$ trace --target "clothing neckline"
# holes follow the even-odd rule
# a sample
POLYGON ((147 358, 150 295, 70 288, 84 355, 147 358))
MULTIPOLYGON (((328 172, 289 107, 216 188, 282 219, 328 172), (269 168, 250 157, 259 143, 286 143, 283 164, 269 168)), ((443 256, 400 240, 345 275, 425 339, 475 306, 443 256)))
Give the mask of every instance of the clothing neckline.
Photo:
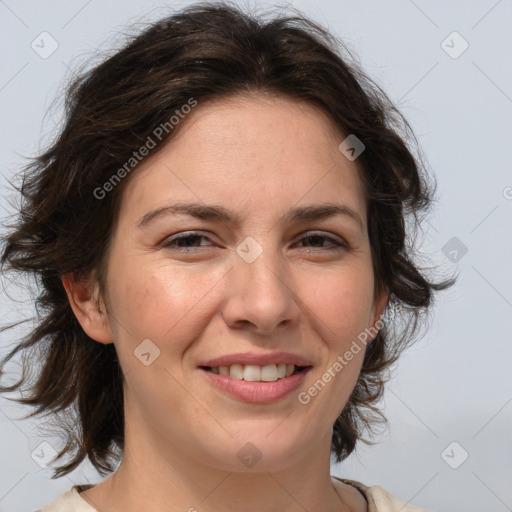
MULTIPOLYGON (((377 512, 376 505, 373 497, 371 493, 371 489, 365 485, 360 482, 331 475, 331 477, 347 485, 349 485, 355 488, 362 494, 365 499, 367 503, 368 512, 377 512)), ((80 495, 80 493, 89 489, 95 486, 97 484, 80 484, 72 487, 71 491, 77 495, 77 497, 93 510, 92 506, 83 498, 80 495)))
POLYGON ((331 477, 347 485, 349 485, 357 489, 363 496, 366 500, 367 504, 367 512, 377 512, 376 504, 370 487, 367 486, 360 482, 331 475, 331 477))

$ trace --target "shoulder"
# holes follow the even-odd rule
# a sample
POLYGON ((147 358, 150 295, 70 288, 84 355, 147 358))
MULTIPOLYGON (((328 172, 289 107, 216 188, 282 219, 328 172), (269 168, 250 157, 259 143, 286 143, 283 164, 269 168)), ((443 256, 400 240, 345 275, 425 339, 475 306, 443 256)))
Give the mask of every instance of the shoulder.
POLYGON ((425 509, 414 506, 393 495, 381 487, 376 485, 369 488, 377 506, 377 510, 380 512, 402 511, 400 512, 427 512, 425 509))
POLYGON ((383 488, 377 485, 372 486, 368 486, 356 481, 344 479, 337 477, 333 477, 345 484, 350 485, 358 489, 365 497, 368 503, 368 512, 429 512, 424 509, 417 507, 408 503, 402 499, 393 495, 383 488))
POLYGON ((35 512, 98 512, 94 508, 89 505, 85 500, 81 498, 78 489, 79 486, 75 486, 60 496, 56 500, 35 512))

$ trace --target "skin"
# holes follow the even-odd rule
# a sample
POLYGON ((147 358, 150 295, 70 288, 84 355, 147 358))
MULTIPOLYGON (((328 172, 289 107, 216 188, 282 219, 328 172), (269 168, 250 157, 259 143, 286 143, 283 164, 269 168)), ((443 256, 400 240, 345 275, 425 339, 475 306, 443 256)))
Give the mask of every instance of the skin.
POLYGON ((200 103, 185 119, 175 137, 160 152, 141 163, 125 189, 108 259, 106 297, 101 297, 94 276, 78 282, 69 274, 62 279, 76 316, 86 333, 97 342, 115 344, 125 379, 125 452, 118 472, 80 495, 94 507, 103 511, 221 511, 242 509, 248 511, 366 511, 366 500, 355 488, 330 479, 330 451, 332 426, 348 400, 358 378, 365 350, 361 350, 306 406, 297 400, 298 392, 308 390, 365 329, 373 326, 383 312, 388 295, 374 296, 374 277, 367 229, 366 200, 359 176, 360 164, 343 156, 337 147, 345 137, 325 114, 309 104, 293 99, 255 95, 200 103), (299 354, 311 360, 313 367, 298 390, 272 404, 248 404, 218 391, 196 367, 202 360, 238 352, 265 352, 274 350, 299 354), (181 202, 222 205, 241 217, 237 223, 201 220, 186 216, 160 216, 143 228, 136 227, 139 219, 156 208, 181 202), (346 215, 292 224, 280 220, 291 207, 327 203, 347 205, 359 215, 363 227, 346 215), (161 246, 160 242, 193 229, 203 235, 182 251, 161 246), (264 250, 251 264, 238 255, 236 247, 250 235, 264 250), (133 352, 147 338, 161 350, 158 358, 145 367, 133 352), (249 441, 263 454, 252 468, 245 467, 235 454, 249 441), (309 239, 312 233, 345 243, 347 247, 336 246, 328 239, 309 239))

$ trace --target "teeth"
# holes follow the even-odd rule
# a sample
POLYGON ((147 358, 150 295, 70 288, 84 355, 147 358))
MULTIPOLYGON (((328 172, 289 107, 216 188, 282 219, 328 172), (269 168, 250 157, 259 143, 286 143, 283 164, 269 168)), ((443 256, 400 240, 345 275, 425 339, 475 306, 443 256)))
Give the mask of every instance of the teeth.
POLYGON ((212 373, 228 376, 235 379, 255 382, 259 381, 268 382, 272 382, 285 377, 292 375, 295 369, 295 365, 291 364, 273 364, 262 366, 248 364, 248 365, 234 364, 230 366, 220 366, 215 368, 211 368, 212 373))
POLYGON ((261 368, 260 376, 260 380, 268 382, 276 381, 278 378, 278 371, 276 365, 272 364, 273 365, 268 365, 261 368))
POLYGON ((253 365, 245 365, 243 373, 243 379, 247 381, 257 381, 261 380, 261 370, 259 366, 253 365))
POLYGON ((231 377, 242 381, 244 374, 243 366, 238 364, 234 364, 229 367, 231 377))

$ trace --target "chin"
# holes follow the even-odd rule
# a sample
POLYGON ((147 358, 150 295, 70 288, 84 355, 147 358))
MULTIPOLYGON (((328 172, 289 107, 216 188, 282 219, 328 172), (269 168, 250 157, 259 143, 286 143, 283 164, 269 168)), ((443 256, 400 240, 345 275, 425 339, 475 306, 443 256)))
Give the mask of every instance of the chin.
POLYGON ((204 440, 203 451, 200 457, 201 462, 219 469, 232 472, 271 472, 285 470, 301 459, 307 456, 307 452, 311 449, 312 443, 310 438, 296 438, 285 428, 279 433, 275 426, 281 423, 282 428, 286 422, 278 421, 272 422, 255 420, 247 429, 240 428, 236 436, 228 440, 224 439, 212 443, 212 439, 204 440))

